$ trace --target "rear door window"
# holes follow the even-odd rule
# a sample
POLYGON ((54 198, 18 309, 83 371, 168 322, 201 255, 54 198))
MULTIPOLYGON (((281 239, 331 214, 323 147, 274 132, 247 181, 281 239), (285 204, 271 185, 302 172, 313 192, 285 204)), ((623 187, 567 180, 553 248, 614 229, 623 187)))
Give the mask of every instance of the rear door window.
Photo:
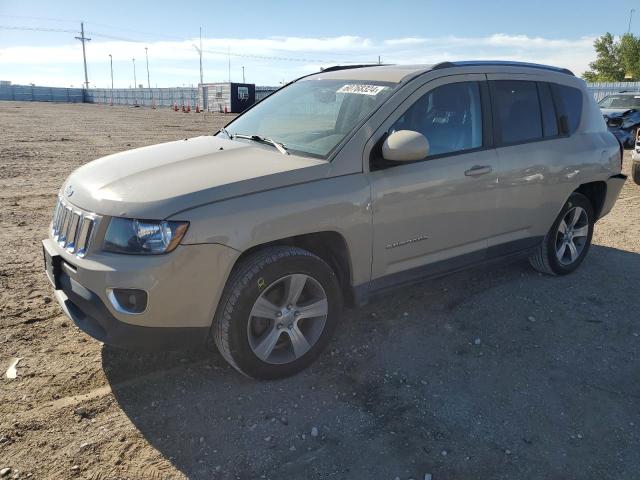
POLYGON ((583 95, 580 89, 557 84, 551 84, 551 88, 556 106, 559 116, 565 116, 567 119, 567 124, 569 131, 564 133, 573 134, 577 129, 580 123, 581 119, 583 100, 583 95))
POLYGON ((559 132, 557 120, 557 116, 549 84, 545 82, 538 82, 538 90, 542 112, 543 133, 545 138, 557 136, 559 132))
POLYGON ((497 144, 513 144, 534 141, 543 137, 542 116, 536 83, 531 81, 507 80, 496 80, 490 82, 494 116, 494 125, 497 131, 497 144))

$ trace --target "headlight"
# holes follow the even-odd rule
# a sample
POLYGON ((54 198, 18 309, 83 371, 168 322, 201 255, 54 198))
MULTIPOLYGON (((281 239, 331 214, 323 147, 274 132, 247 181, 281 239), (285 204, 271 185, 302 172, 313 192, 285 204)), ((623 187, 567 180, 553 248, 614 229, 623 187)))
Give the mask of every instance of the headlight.
POLYGON ((171 252, 180 242, 187 230, 189 222, 143 220, 114 217, 110 222, 105 237, 103 250, 111 252, 134 254, 159 254, 171 252))

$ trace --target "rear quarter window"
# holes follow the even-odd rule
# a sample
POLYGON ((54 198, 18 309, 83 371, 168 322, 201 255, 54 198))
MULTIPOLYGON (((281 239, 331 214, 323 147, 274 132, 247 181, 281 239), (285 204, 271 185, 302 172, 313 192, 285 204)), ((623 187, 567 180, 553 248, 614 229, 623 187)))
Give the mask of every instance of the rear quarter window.
POLYGON ((582 91, 576 88, 557 84, 551 84, 551 87, 559 117, 565 116, 567 119, 567 124, 569 131, 562 133, 574 134, 581 122, 583 100, 583 95, 582 91))

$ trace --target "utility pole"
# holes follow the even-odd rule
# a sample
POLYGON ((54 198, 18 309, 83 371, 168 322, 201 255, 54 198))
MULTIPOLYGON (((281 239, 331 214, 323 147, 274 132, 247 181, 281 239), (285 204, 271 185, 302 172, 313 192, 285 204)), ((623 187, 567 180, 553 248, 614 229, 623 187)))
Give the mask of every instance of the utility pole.
POLYGON ((242 75, 243 83, 245 83, 245 68, 246 67, 242 66, 242 75))
POLYGON ((135 58, 132 58, 133 65, 134 83, 134 89, 137 88, 136 72, 135 63, 135 58))
POLYGON ((635 9, 631 9, 630 12, 628 28, 627 33, 628 34, 630 33, 632 20, 633 14, 635 11, 635 9))
POLYGON ((114 87, 113 76, 113 67, 112 58, 112 54, 109 54, 110 60, 110 67, 111 85, 111 89, 112 91, 114 87))
POLYGON ((112 54, 109 54, 110 60, 110 64, 111 84, 111 94, 110 105, 113 105, 113 90, 114 86, 113 81, 113 71, 112 54))
POLYGON ((381 62, 381 56, 378 56, 378 63, 380 66, 381 62))
POLYGON ((148 86, 149 90, 151 89, 150 84, 149 64, 148 57, 148 49, 149 48, 145 47, 146 65, 148 81, 148 86))
POLYGON ((203 82, 203 73, 202 54, 202 27, 200 27, 200 46, 198 50, 200 55, 200 83, 202 86, 203 82))
POLYGON ((200 84, 203 84, 203 75, 202 56, 203 52, 202 47, 202 29, 200 26, 200 46, 198 47, 197 45, 193 44, 192 45, 196 50, 199 54, 200 70, 200 84))
POLYGON ((91 41, 91 38, 85 37, 84 33, 84 29, 83 22, 81 22, 81 36, 79 37, 76 36, 75 39, 80 40, 82 43, 83 59, 84 65, 85 85, 85 89, 89 90, 89 85, 87 69, 85 42, 91 41))

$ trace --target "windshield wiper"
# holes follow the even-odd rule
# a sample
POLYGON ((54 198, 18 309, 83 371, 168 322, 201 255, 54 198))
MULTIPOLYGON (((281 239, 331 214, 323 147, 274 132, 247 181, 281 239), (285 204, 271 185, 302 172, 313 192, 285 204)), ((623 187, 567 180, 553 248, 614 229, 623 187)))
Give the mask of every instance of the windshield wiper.
POLYGON ((229 133, 225 127, 221 127, 223 128, 220 128, 219 132, 224 133, 229 139, 233 139, 233 135, 229 133))
POLYGON ((248 135, 235 133, 231 139, 239 138, 251 140, 271 145, 277 149, 281 153, 284 155, 290 155, 286 148, 283 144, 274 140, 270 138, 257 135, 248 135))

